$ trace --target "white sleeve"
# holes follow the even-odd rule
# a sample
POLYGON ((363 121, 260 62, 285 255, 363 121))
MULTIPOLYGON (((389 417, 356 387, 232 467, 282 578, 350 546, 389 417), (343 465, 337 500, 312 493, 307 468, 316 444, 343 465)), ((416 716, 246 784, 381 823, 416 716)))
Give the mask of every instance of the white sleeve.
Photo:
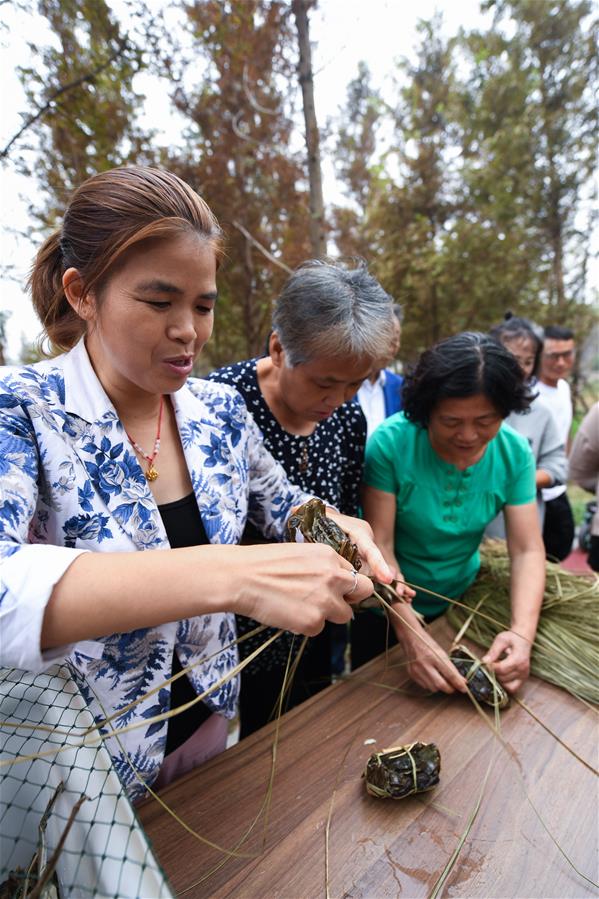
POLYGON ((558 427, 553 417, 549 414, 542 429, 536 457, 536 468, 546 471, 553 479, 553 485, 560 485, 565 483, 567 479, 567 459, 563 442, 560 436, 558 427))
POLYGON ((73 646, 55 647, 43 653, 40 648, 41 631, 45 608, 54 587, 74 560, 86 550, 70 549, 48 545, 19 545, 14 552, 3 559, 1 572, 0 611, 0 664, 5 667, 13 667, 37 672, 68 655, 73 646))
POLYGON ((40 464, 37 440, 30 418, 14 391, 2 384, 0 391, 0 665, 38 671, 67 654, 70 647, 56 648, 45 654, 40 650, 40 638, 45 608, 55 585, 72 563, 84 550, 30 542, 29 529, 38 499, 38 485, 40 464))

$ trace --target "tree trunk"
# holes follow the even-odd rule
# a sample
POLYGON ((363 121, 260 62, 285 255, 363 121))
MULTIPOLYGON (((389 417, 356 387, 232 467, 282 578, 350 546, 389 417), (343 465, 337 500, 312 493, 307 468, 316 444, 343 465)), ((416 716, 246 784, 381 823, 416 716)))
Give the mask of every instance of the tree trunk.
POLYGON ((562 314, 566 312, 566 299, 564 283, 562 223, 558 201, 552 197, 551 208, 549 218, 550 241, 552 256, 551 262, 552 274, 552 278, 556 299, 556 304, 562 314))
POLYGON ((307 10, 311 4, 311 0, 292 0, 292 10, 296 21, 299 49, 299 79, 302 91, 308 161, 310 197, 310 239, 313 256, 317 258, 325 256, 327 251, 325 231, 323 194, 319 142, 319 134, 315 111, 309 30, 307 10))

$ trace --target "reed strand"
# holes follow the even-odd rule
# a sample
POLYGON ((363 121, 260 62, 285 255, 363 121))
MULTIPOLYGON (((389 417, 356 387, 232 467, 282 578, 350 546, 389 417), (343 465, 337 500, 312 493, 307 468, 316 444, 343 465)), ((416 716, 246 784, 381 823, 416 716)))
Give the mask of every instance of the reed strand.
MULTIPOLYGON (((599 705, 599 681, 597 674, 599 663, 599 578, 595 575, 576 575, 553 563, 547 563, 546 585, 538 628, 531 655, 531 673, 566 690, 576 696, 599 705)), ((448 612, 449 622, 459 630, 473 614, 468 629, 468 636, 480 645, 489 646, 499 631, 510 628, 510 564, 505 541, 485 541, 481 549, 481 568, 476 580, 463 596, 460 604, 452 604, 448 612)))

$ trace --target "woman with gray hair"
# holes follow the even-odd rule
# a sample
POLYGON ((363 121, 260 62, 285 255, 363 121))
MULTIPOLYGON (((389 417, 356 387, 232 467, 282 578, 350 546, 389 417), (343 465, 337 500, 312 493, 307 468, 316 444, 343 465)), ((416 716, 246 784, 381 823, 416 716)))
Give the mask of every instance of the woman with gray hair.
MULTIPOLYGON (((354 268, 311 260, 294 271, 284 285, 274 309, 267 355, 227 366, 212 373, 208 378, 234 386, 240 392, 263 435, 266 447, 283 466, 291 481, 347 514, 357 515, 366 435, 366 422, 360 406, 353 399, 359 387, 374 368, 380 367, 379 359, 390 356, 394 339, 393 301, 362 263, 354 268)), ((277 641, 243 672, 241 696, 241 732, 242 738, 267 722, 276 702, 289 652, 289 642, 277 641)), ((291 706, 328 685, 331 679, 332 628, 327 627, 308 647, 296 674, 291 706)), ((263 634, 240 643, 240 653, 246 655, 265 639, 263 634)), ((248 543, 264 540, 250 525, 243 536, 248 543)), ((251 620, 238 618, 238 633, 246 633, 255 626, 251 620)))

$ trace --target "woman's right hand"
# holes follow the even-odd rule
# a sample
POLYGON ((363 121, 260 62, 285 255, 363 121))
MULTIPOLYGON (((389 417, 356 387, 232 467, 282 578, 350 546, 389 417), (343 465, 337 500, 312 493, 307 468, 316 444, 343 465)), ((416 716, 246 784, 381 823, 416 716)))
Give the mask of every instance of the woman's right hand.
POLYGON ((467 692, 467 683, 450 660, 448 655, 423 627, 409 605, 394 605, 393 610, 394 614, 392 619, 397 637, 403 648, 408 662, 407 669, 411 678, 421 686, 433 692, 441 691, 446 693, 467 692))
POLYGON ((285 543, 237 547, 239 554, 244 556, 243 577, 238 584, 236 612, 271 626, 310 636, 318 635, 327 620, 339 624, 346 623, 354 616, 350 604, 359 602, 372 594, 372 582, 367 576, 353 573, 352 565, 325 544, 285 543))
POLYGON ((311 636, 321 632, 326 620, 343 624, 353 617, 350 603, 358 602, 372 594, 372 582, 365 575, 353 574, 352 565, 329 547, 321 544, 280 543, 244 546, 215 544, 145 552, 83 553, 75 559, 56 585, 45 610, 41 641, 43 649, 96 638, 100 635, 125 632, 201 615, 231 612, 254 618, 264 624, 311 636), (90 596, 90 602, 81 604, 81 595, 90 596))

